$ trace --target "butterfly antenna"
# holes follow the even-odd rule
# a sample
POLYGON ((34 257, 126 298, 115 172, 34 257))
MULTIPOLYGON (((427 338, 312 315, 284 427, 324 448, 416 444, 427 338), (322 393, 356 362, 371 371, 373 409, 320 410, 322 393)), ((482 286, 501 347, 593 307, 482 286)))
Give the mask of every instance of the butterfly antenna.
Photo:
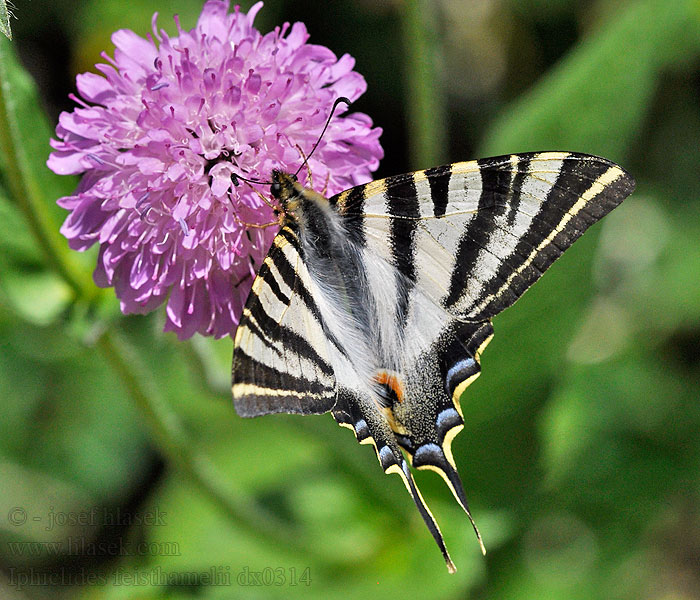
POLYGON ((294 174, 297 176, 303 167, 308 164, 308 160, 313 154, 317 148, 325 133, 330 123, 335 111, 337 107, 341 102, 349 106, 351 105, 351 101, 345 97, 338 97, 335 101, 323 129, 311 151, 294 174))
POLYGON ((270 181, 264 181, 253 179, 249 179, 242 176, 234 172, 231 176, 234 184, 234 186, 238 186, 238 180, 240 180, 248 183, 252 183, 264 185, 270 185, 273 183, 270 181))

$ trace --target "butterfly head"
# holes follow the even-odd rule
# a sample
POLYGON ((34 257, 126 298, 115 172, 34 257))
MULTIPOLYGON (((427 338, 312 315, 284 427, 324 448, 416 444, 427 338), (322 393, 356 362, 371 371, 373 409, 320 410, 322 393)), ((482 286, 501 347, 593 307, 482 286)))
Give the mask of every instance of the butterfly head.
POLYGON ((270 191, 272 196, 276 199, 280 201, 283 206, 287 205, 288 201, 298 193, 295 189, 295 186, 298 182, 296 175, 277 170, 272 170, 272 181, 270 191))

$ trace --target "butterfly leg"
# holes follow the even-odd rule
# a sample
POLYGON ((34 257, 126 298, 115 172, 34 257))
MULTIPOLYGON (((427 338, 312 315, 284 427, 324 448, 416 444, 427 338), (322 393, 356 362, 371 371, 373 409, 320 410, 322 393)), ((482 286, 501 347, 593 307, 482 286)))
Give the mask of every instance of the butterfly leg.
POLYGON ((306 187, 313 189, 313 184, 311 168, 308 162, 308 158, 302 149, 298 144, 295 144, 296 149, 300 153, 302 160, 302 165, 306 163, 307 169, 307 178, 306 187))

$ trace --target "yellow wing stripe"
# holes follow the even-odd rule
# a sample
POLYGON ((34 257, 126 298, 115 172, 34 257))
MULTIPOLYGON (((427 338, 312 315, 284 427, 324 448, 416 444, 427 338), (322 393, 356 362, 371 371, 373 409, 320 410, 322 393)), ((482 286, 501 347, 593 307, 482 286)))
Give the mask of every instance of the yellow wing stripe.
POLYGON ((576 216, 593 198, 605 190, 606 187, 625 174, 618 166, 611 167, 594 181, 588 190, 580 197, 572 207, 564 216, 556 228, 544 239, 539 244, 519 267, 512 272, 496 292, 487 296, 478 306, 470 311, 473 314, 478 314, 495 298, 499 297, 503 292, 509 288, 513 280, 529 267, 540 252, 553 241, 556 236, 561 233, 570 220, 576 216))

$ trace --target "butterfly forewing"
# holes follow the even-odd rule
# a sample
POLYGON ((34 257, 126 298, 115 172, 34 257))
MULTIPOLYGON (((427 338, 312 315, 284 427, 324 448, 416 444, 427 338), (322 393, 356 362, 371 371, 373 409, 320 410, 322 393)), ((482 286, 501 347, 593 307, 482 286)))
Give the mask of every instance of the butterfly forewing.
POLYGON ((359 237, 375 252, 413 275, 416 284, 453 314, 471 320, 487 319, 511 305, 587 228, 619 204, 634 188, 633 179, 617 165, 605 159, 573 153, 547 152, 511 155, 455 164, 380 180, 344 192, 330 199, 360 232, 359 237), (390 234, 401 222, 402 235, 398 238, 390 234))

